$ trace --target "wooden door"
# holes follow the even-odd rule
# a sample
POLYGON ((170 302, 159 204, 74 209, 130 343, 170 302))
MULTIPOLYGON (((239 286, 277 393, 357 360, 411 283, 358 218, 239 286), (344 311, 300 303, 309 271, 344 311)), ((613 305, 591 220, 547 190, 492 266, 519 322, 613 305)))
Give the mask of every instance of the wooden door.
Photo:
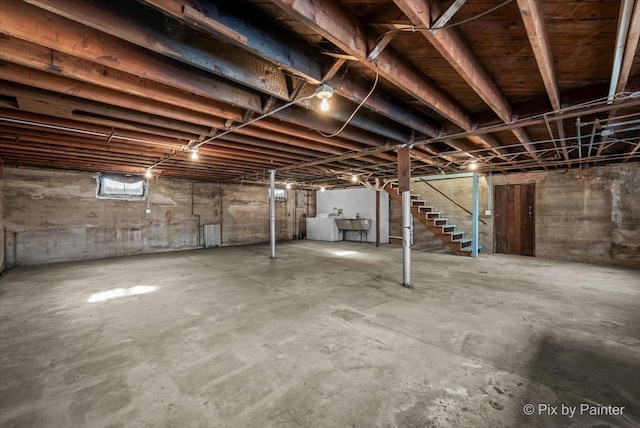
POLYGON ((494 247, 496 253, 513 254, 531 256, 535 256, 535 184, 513 184, 494 186, 494 247))

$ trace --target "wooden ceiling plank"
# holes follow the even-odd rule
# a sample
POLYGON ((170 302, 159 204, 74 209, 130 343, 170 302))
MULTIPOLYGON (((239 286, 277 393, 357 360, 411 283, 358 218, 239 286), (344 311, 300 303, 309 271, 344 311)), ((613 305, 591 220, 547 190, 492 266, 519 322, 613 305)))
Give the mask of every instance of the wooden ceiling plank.
POLYGON ((511 122, 512 111, 509 102, 479 59, 456 28, 445 28, 433 31, 429 30, 431 23, 431 16, 439 16, 441 12, 438 0, 394 0, 395 4, 400 8, 420 31, 457 72, 504 122, 511 122))
MULTIPOLYGON (((79 116, 83 116, 83 112, 87 112, 114 118, 162 127, 191 134, 193 139, 200 135, 209 135, 211 128, 186 122, 147 112, 141 113, 137 111, 135 106, 128 108, 116 105, 102 105, 92 101, 66 95, 48 93, 11 82, 2 82, 0 89, 0 93, 7 95, 39 101, 43 101, 53 106, 62 106, 73 109, 74 113, 72 117, 79 116)), ((144 111, 144 107, 140 105, 140 109, 144 111)))
POLYGON ((143 2, 155 7, 168 15, 189 23, 199 29, 219 37, 252 52, 286 70, 314 84, 321 84, 322 74, 322 64, 310 58, 307 54, 308 46, 291 38, 272 32, 259 31, 246 21, 226 11, 222 11, 215 3, 196 0, 183 1, 179 0, 146 0, 143 2))
POLYGON ((211 99, 197 98, 190 94, 117 70, 94 63, 11 37, 0 38, 0 59, 41 71, 50 73, 132 95, 156 100, 167 104, 180 106, 195 111, 237 121, 242 119, 242 110, 211 99))
MULTIPOLYGON (((99 8, 88 2, 79 3, 69 0, 28 0, 27 2, 48 11, 119 38, 126 40, 137 45, 203 70, 260 91, 283 100, 290 101, 290 96, 285 75, 279 66, 252 56, 243 49, 209 43, 207 50, 171 38, 163 34, 144 27, 133 21, 104 8, 99 8)), ((345 120, 349 113, 332 109, 329 113, 339 120, 345 120)), ((360 123, 363 119, 355 116, 350 124, 366 129, 370 122, 360 123)))
POLYGON ((544 22, 544 18, 540 6, 540 2, 536 0, 517 0, 524 25, 542 78, 553 109, 557 111, 561 109, 560 93, 547 33, 544 22))
POLYGON ((382 52, 374 63, 366 60, 369 48, 375 45, 375 37, 367 33, 363 25, 337 2, 333 1, 325 1, 320 4, 303 0, 273 0, 274 4, 311 27, 320 34, 348 54, 354 57, 361 63, 372 70, 378 69, 381 77, 389 81, 442 115, 464 129, 470 129, 472 125, 469 116, 459 104, 448 94, 436 86, 420 73, 406 60, 388 49, 382 52))
POLYGON ((0 33, 4 34, 95 63, 166 85, 188 93, 215 99, 243 109, 250 109, 260 113, 262 107, 260 96, 238 88, 232 85, 209 78, 189 69, 177 67, 154 57, 145 50, 134 46, 117 38, 97 31, 21 2, 10 2, 3 4, 0 16, 0 33))
POLYGON ((192 111, 170 104, 159 102, 152 99, 137 97, 116 91, 52 74, 9 63, 5 63, 0 69, 0 79, 14 82, 50 91, 120 107, 173 119, 187 123, 203 126, 203 135, 209 135, 212 128, 220 128, 225 123, 217 117, 192 111))
MULTIPOLYGON (((122 137, 136 143, 146 143, 156 145, 162 145, 170 147, 178 148, 186 144, 189 140, 167 137, 162 130, 158 130, 156 134, 144 132, 139 132, 121 128, 117 128, 73 120, 10 109, 0 108, 0 117, 22 121, 31 122, 45 125, 44 129, 54 129, 60 127, 84 131, 99 133, 105 136, 111 134, 116 135, 116 139, 122 137)), ((32 129, 42 129, 42 126, 33 125, 32 129)), ((70 132, 73 135, 82 135, 83 132, 74 134, 70 132)), ((18 124, 23 127, 30 125, 18 124)))
MULTIPOLYGON (((315 50, 311 53, 316 59, 310 59, 309 47, 277 32, 273 28, 259 27, 254 23, 235 15, 230 11, 221 12, 217 5, 199 0, 144 0, 144 2, 153 5, 165 13, 183 21, 190 22, 184 16, 184 10, 194 7, 203 12, 207 17, 247 39, 246 45, 235 40, 236 44, 302 78, 313 84, 326 83, 333 87, 338 94, 359 104, 369 92, 353 80, 335 77, 336 73, 347 59, 339 57, 324 74, 317 70, 321 62, 317 60, 323 53, 315 50)), ((436 121, 412 111, 411 107, 399 103, 374 93, 365 103, 365 107, 413 129, 431 136, 439 135, 441 126, 436 121)), ((204 27, 198 24, 197 28, 224 40, 229 39, 215 27, 204 27)))
POLYGON ((99 7, 89 2, 78 2, 71 0, 26 0, 26 2, 60 16, 166 56, 175 60, 180 61, 203 70, 284 100, 290 100, 284 73, 275 65, 257 59, 242 49, 210 43, 206 50, 192 44, 183 43, 169 36, 144 27, 123 14, 118 14, 104 7, 99 7))

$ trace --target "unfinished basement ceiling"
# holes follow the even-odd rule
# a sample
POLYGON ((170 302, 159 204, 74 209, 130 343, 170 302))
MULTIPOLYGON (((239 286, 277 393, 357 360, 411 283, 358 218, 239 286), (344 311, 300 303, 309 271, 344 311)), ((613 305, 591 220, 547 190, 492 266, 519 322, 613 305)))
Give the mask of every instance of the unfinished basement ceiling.
POLYGON ((396 148, 412 143, 412 175, 465 171, 474 160, 481 171, 508 171, 561 168, 640 160, 640 56, 637 49, 640 32, 640 1, 579 1, 393 0, 257 1, 153 0, 142 1, 2 0, 0 6, 0 156, 5 165, 143 174, 150 169, 158 176, 213 181, 264 181, 269 169, 276 169, 278 179, 303 186, 348 185, 352 173, 367 181, 396 177, 396 148), (334 89, 329 111, 323 112, 314 92, 323 82, 334 89), (192 160, 189 152, 197 146, 200 158, 192 160))

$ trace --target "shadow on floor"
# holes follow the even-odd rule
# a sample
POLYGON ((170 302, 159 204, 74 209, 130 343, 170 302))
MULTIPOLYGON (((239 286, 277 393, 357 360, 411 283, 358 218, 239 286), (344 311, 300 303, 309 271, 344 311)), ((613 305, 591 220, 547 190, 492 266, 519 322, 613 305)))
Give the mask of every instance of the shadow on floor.
POLYGON ((532 404, 533 415, 523 417, 530 423, 541 423, 541 426, 566 427, 640 427, 640 360, 638 352, 630 346, 611 342, 587 342, 572 338, 559 338, 549 334, 542 337, 534 354, 529 363, 528 374, 524 375, 531 380, 542 385, 531 384, 524 396, 522 415, 526 403, 532 404))

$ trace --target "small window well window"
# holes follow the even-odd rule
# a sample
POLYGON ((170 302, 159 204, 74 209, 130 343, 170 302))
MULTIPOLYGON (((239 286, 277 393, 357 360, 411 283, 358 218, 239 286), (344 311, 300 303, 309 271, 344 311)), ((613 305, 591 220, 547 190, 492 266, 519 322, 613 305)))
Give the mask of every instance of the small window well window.
MULTIPOLYGON (((275 188, 275 200, 278 201, 287 201, 287 190, 283 188, 275 188)), ((269 197, 270 199, 271 189, 269 189, 269 197)))
POLYGON ((145 200, 147 189, 145 177, 120 174, 104 174, 100 173, 96 176, 97 186, 96 198, 105 199, 140 200, 145 200))

